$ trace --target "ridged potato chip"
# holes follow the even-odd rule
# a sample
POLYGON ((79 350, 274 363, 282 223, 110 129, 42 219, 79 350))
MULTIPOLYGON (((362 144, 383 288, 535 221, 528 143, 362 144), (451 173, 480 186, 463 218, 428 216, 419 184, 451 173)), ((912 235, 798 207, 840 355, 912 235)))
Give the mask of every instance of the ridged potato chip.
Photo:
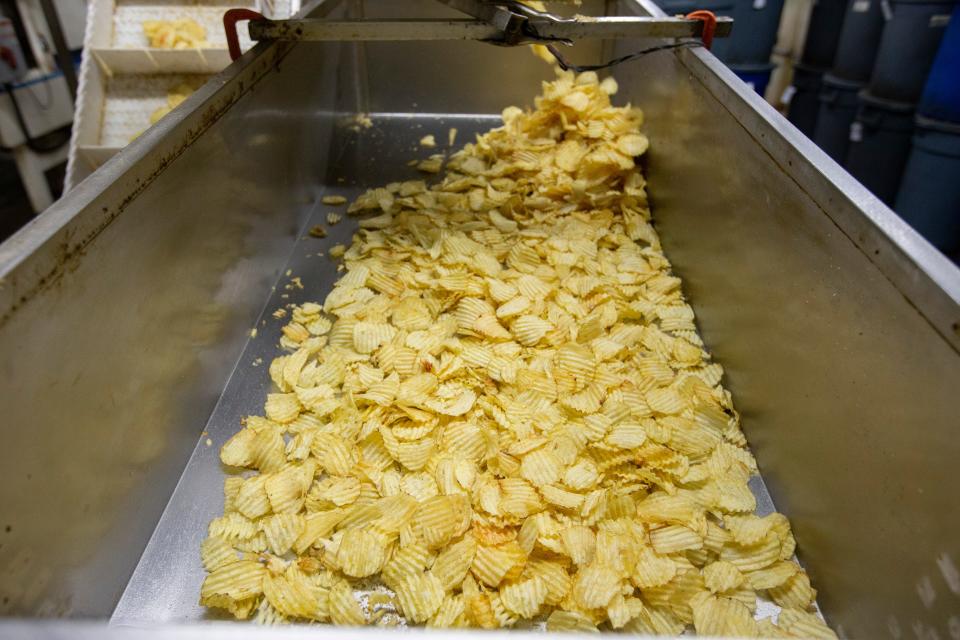
POLYGON ((611 568, 595 564, 582 567, 574 576, 571 593, 578 605, 586 609, 593 609, 607 606, 620 589, 620 578, 611 568))
POLYGON ((740 586, 744 581, 744 575, 732 564, 725 561, 717 561, 706 566, 703 570, 704 581, 708 589, 714 593, 730 591, 740 586))
POLYGON ((329 589, 328 606, 330 619, 336 624, 352 626, 358 626, 366 623, 366 619, 360 606, 354 595, 352 586, 345 580, 339 580, 329 589))
POLYGON ((413 574, 405 576, 395 587, 398 602, 405 617, 409 620, 416 623, 425 621, 435 614, 443 602, 444 592, 441 582, 430 572, 420 574, 413 574))
POLYGON ((380 572, 386 560, 388 540, 383 535, 357 528, 352 528, 344 531, 337 553, 337 562, 344 574, 354 578, 364 578, 380 572))

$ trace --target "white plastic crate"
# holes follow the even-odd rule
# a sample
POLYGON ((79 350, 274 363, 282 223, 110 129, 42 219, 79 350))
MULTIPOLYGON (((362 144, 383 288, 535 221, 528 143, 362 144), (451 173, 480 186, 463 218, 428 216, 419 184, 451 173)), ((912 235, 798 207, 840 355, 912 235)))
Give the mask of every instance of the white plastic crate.
MULTIPOLYGON (((150 126, 149 117, 157 108, 166 104, 168 91, 187 79, 199 83, 226 67, 230 62, 222 20, 223 13, 230 8, 250 8, 272 18, 287 18, 300 8, 300 0, 98 0, 92 0, 88 14, 84 58, 82 64, 66 184, 70 189, 124 147, 138 133, 150 126), (149 20, 172 20, 189 17, 204 26, 209 47, 198 49, 165 49, 151 48, 143 31, 143 22, 149 20)), ((250 48, 253 43, 241 24, 239 38, 242 50, 250 48)))

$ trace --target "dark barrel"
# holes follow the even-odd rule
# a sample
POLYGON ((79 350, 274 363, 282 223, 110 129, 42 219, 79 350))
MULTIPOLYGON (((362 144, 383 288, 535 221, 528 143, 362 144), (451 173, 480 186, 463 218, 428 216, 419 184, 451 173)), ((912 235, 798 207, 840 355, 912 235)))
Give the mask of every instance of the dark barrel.
POLYGON ((869 80, 873 67, 884 24, 880 0, 850 0, 847 7, 831 73, 835 76, 849 81, 864 82, 869 80))
POLYGON ((837 162, 843 164, 848 148, 850 128, 856 114, 858 106, 857 94, 863 88, 862 84, 841 79, 826 73, 823 77, 822 87, 819 97, 820 104, 813 141, 837 162))
POLYGON ((805 65, 816 68, 826 69, 832 66, 837 49, 847 6, 846 0, 815 0, 810 19, 801 62, 805 65))
POLYGON ((933 120, 917 116, 912 147, 896 202, 895 210, 934 245, 947 253, 960 251, 960 124, 933 120))
POLYGON ((914 105, 877 98, 864 90, 859 96, 860 105, 850 131, 850 141, 845 163, 847 170, 878 197, 889 205, 893 205, 909 153, 914 125, 914 105))
MULTIPOLYGON (((870 93, 878 97, 905 102, 915 102, 919 100, 929 71, 953 9, 954 0, 887 0, 890 10, 883 31, 869 85, 870 93)), ((955 82, 960 80, 960 69, 955 69, 955 82)))
POLYGON ((791 95, 789 103, 788 119, 801 131, 809 137, 813 138, 820 106, 819 95, 822 85, 823 72, 815 68, 802 64, 797 64, 794 68, 794 72, 791 95))

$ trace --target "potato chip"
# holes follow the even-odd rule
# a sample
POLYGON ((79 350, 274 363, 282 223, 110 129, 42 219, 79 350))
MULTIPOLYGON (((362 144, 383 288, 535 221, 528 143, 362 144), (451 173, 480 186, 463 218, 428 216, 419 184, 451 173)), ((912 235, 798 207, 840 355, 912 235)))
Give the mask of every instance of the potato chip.
POLYGON ((542 495, 546 502, 562 509, 568 509, 575 510, 580 508, 583 504, 584 496, 578 493, 572 492, 555 485, 547 485, 539 488, 542 495))
POLYGON ((270 393, 268 396, 265 406, 265 414, 270 419, 280 423, 288 423, 293 421, 300 413, 300 404, 295 394, 291 393, 270 393))
POLYGON ((587 617, 579 612, 571 611, 567 611, 556 609, 548 618, 546 624, 547 631, 554 632, 574 632, 585 633, 589 632, 596 633, 599 631, 594 623, 587 617))
POLYGON ((783 629, 794 637, 832 639, 838 638, 836 634, 815 614, 795 609, 785 608, 780 613, 778 617, 778 623, 783 629))
POLYGON ((575 565, 585 565, 591 563, 593 560, 596 548, 596 536, 594 532, 590 527, 582 526, 573 526, 565 529, 561 532, 560 536, 567 554, 575 565))
POLYGON ((464 538, 448 547, 439 554, 433 564, 432 571, 441 583, 445 591, 449 591, 460 585, 472 565, 477 549, 476 540, 471 536, 465 536, 464 538))
POLYGON ((478 580, 491 587, 496 587, 508 576, 519 576, 527 557, 516 542, 509 542, 502 545, 494 546, 478 545, 471 567, 472 572, 478 580))
POLYGON ((439 580, 430 572, 425 573, 406 575, 395 587, 397 601, 405 617, 414 623, 423 622, 435 614, 444 600, 444 590, 439 580))
POLYGON ((294 552, 301 554, 314 544, 317 540, 328 535, 346 516, 346 511, 339 509, 309 515, 305 516, 303 529, 293 545, 294 552))
POLYGON ((329 616, 334 624, 356 626, 365 624, 366 619, 360 606, 354 595, 351 585, 345 580, 339 580, 330 588, 328 598, 329 616))
POLYGON ((287 575, 274 576, 267 573, 263 581, 263 591, 267 601, 278 612, 284 616, 325 621, 327 608, 320 600, 326 600, 327 594, 311 583, 301 573, 289 571, 287 575))
POLYGON ((565 484, 570 488, 576 490, 590 489, 596 485, 599 479, 599 472, 595 463, 591 460, 582 458, 572 465, 565 471, 563 479, 565 484))
POLYGON ((446 628, 458 626, 466 626, 462 623, 465 613, 465 604, 464 599, 461 595, 453 596, 447 594, 437 611, 427 624, 428 627, 446 628))
POLYGON ((800 567, 796 563, 788 561, 780 561, 760 569, 745 574, 746 583, 753 589, 758 590, 764 590, 779 586, 785 582, 795 574, 800 571, 800 567))
POLYGON ((521 344, 525 346, 531 346, 535 345, 553 328, 552 324, 536 316, 530 315, 523 315, 514 320, 511 326, 511 331, 515 339, 521 344))
POLYGON ((693 618, 694 626, 698 634, 709 636, 744 637, 752 637, 757 635, 757 624, 748 608, 735 600, 721 597, 706 596, 697 600, 693 607, 693 618))
POLYGON ((300 537, 305 527, 305 518, 301 515, 290 513, 272 515, 262 519, 261 526, 270 549, 275 555, 282 555, 291 549, 295 541, 300 537))
POLYGON ((560 479, 562 468, 559 460, 549 447, 541 447, 523 456, 520 473, 523 478, 538 487, 555 483, 560 479))
POLYGON ((343 533, 337 553, 337 562, 344 574, 351 577, 358 578, 368 577, 381 571, 386 560, 387 541, 383 535, 357 528, 350 528, 343 533))
POLYGON ((731 534, 733 540, 738 544, 744 546, 754 545, 762 541, 770 531, 773 523, 770 519, 757 517, 752 515, 740 516, 729 515, 724 517, 724 526, 731 534))
POLYGON ((574 578, 571 593, 577 604, 586 609, 591 609, 607 606, 620 589, 620 577, 609 568, 601 565, 593 564, 580 568, 574 578))
POLYGON ((508 582, 502 585, 499 592, 501 602, 507 611, 523 618, 531 618, 535 617, 544 603, 548 592, 547 587, 543 580, 537 576, 508 582))
POLYGON ((269 477, 262 475, 257 476, 253 476, 245 480, 241 486, 237 496, 236 503, 237 510, 243 515, 249 518, 253 519, 266 514, 271 510, 271 506, 268 495, 265 489, 265 483, 269 477))
POLYGON ((239 556, 229 541, 224 538, 217 536, 208 536, 201 545, 201 560, 205 569, 210 573, 227 565, 240 560, 239 556))
POLYGON ((705 583, 708 589, 715 593, 729 591, 735 589, 741 585, 744 580, 744 576, 733 564, 723 561, 718 561, 708 564, 703 570, 703 574, 705 583))
POLYGON ((729 544, 723 547, 720 552, 720 559, 728 561, 735 565, 742 572, 755 571, 771 565, 779 559, 780 551, 780 543, 775 533, 771 532, 761 542, 751 546, 742 546, 734 544, 729 544))
POLYGON ((665 585, 673 579, 677 572, 677 565, 668 557, 660 555, 647 546, 640 550, 631 579, 636 586, 642 588, 647 588, 665 585))
POLYGON ((263 581, 267 573, 266 568, 258 562, 246 560, 236 562, 225 565, 209 574, 204 581, 201 590, 201 601, 213 601, 220 598, 224 598, 234 601, 239 601, 263 593, 263 581))
POLYGON ((341 476, 347 475, 358 461, 360 456, 359 448, 353 443, 333 434, 316 434, 311 444, 311 452, 319 462, 321 467, 329 473, 341 476))
POLYGON ((519 518, 523 518, 536 512, 543 508, 543 503, 536 489, 525 480, 521 478, 505 478, 500 481, 501 495, 499 509, 505 514, 519 518))
POLYGON ((817 592, 811 587, 808 576, 803 571, 798 571, 779 585, 769 588, 767 592, 776 603, 786 608, 805 609, 813 603, 817 592))
POLYGON ((703 538, 687 527, 680 525, 668 525, 651 530, 650 539, 654 549, 661 554, 668 554, 680 551, 699 549, 703 547, 703 538))
POLYGON ((415 543, 403 546, 401 539, 401 547, 395 551, 383 570, 381 576, 385 584, 394 589, 405 576, 418 574, 424 570, 433 559, 431 553, 424 545, 415 543))
POLYGON ((546 588, 546 594, 544 598, 544 604, 555 605, 563 601, 569 592, 572 582, 566 568, 557 562, 542 560, 532 560, 525 565, 524 574, 537 577, 542 581, 546 588))

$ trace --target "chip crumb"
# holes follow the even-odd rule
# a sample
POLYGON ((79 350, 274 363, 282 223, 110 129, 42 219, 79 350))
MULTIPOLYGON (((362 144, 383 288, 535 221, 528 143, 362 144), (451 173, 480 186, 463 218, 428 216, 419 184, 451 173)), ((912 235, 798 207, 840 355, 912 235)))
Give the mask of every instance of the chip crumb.
POLYGON ((331 225, 335 225, 341 221, 342 217, 341 215, 335 212, 329 212, 326 216, 327 223, 331 225))
POLYGON ((206 438, 205 443, 207 447, 208 447, 212 446, 213 442, 212 439, 208 438, 206 438))
POLYGON ((422 137, 419 142, 420 146, 428 148, 436 147, 436 141, 434 135, 429 134, 422 137))
POLYGON ((454 146, 457 137, 458 131, 456 127, 451 127, 448 132, 448 146, 454 146))
POLYGON ((285 276, 289 277, 290 276, 292 275, 292 269, 287 269, 285 272, 285 276))
POLYGON ((358 113, 341 121, 341 125, 353 131, 358 132, 362 129, 367 129, 373 126, 372 120, 367 113, 358 113))
POLYGON ((443 154, 433 154, 427 159, 419 161, 416 166, 417 166, 418 170, 429 173, 439 173, 442 168, 444 158, 443 154))
POLYGON ((345 204, 347 200, 344 196, 340 195, 324 195, 321 200, 323 204, 332 206, 345 204))
POLYGON ((342 244, 337 244, 330 248, 329 252, 329 256, 334 259, 341 258, 345 254, 346 250, 346 246, 342 244))
POLYGON ((316 224, 309 229, 309 235, 316 238, 325 238, 327 235, 327 231, 322 224, 316 224))
POLYGON ((284 318, 287 314, 287 310, 284 308, 277 308, 272 314, 273 317, 279 319, 284 318))
POLYGON ((249 333, 250 337, 252 338, 256 338, 258 332, 257 328, 252 328, 249 333))

